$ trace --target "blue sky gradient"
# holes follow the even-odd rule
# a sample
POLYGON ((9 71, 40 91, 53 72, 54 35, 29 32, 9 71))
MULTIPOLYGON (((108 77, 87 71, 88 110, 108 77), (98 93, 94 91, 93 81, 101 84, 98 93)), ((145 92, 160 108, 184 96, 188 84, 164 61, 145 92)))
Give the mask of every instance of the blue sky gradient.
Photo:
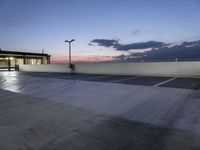
POLYGON ((200 40, 200 4, 199 0, 0 0, 0 49, 40 52, 43 48, 47 52, 53 55, 67 55, 67 47, 63 40, 75 38, 77 40, 73 44, 73 54, 83 56, 99 55, 106 56, 113 56, 125 53, 124 51, 117 51, 111 47, 92 46, 88 45, 93 39, 114 39, 126 44, 131 43, 153 41, 157 41, 174 44, 186 41, 200 40))

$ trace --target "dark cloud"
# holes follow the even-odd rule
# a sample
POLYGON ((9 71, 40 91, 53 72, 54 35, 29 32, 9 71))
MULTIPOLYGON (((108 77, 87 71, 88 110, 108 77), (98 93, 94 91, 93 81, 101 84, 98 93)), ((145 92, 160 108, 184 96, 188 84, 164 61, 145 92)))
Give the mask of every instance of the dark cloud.
POLYGON ((90 43, 87 45, 92 46, 96 46, 94 44, 90 43))
POLYGON ((153 41, 142 42, 129 44, 122 44, 117 41, 119 40, 113 40, 115 39, 110 40, 106 39, 95 39, 90 42, 99 45, 97 46, 112 47, 118 51, 127 51, 131 50, 150 49, 149 51, 141 52, 131 52, 131 54, 127 56, 123 55, 116 57, 116 60, 127 61, 141 61, 142 58, 145 61, 174 61, 177 57, 178 59, 179 60, 200 60, 200 40, 192 41, 186 41, 178 45, 176 45, 172 46, 172 44, 168 44, 163 42, 153 41))
POLYGON ((129 44, 118 44, 113 47, 117 49, 115 50, 126 51, 133 49, 145 49, 154 48, 158 48, 163 47, 169 45, 167 44, 162 42, 152 41, 147 41, 149 42, 144 42, 129 44))
POLYGON ((162 42, 153 41, 143 42, 138 43, 126 44, 122 44, 117 41, 119 40, 110 39, 112 40, 106 39, 95 39, 93 40, 92 40, 90 44, 94 43, 98 45, 99 46, 109 47, 113 47, 115 49, 119 51, 128 51, 134 49, 144 49, 155 48, 159 48, 170 45, 162 42))
POLYGON ((110 39, 96 39, 92 40, 90 44, 92 44, 93 43, 99 45, 97 46, 111 47, 119 43, 118 42, 118 41, 113 39, 109 40, 110 39))
POLYGON ((183 42, 182 45, 186 46, 199 45, 200 45, 200 41, 193 41, 191 42, 183 42))
MULTIPOLYGON (((152 50, 144 52, 145 53, 132 53, 129 55, 127 57, 126 61, 141 61, 142 58, 145 61, 174 61, 177 57, 179 61, 194 60, 200 60, 200 41, 193 41, 191 42, 183 42, 182 44, 173 46, 171 47, 162 47, 157 49, 153 48, 152 50)), ((115 59, 119 60, 123 57, 120 56, 115 59)), ((124 61, 124 57, 123 60, 121 61, 124 61)))

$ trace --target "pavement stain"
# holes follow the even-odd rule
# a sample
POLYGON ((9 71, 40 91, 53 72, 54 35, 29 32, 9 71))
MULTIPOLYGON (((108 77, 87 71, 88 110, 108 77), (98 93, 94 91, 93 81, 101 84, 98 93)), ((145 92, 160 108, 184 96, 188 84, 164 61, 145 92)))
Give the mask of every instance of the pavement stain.
POLYGON ((99 150, 106 149, 104 150, 110 149, 119 150, 124 149, 129 150, 133 149, 144 150, 175 150, 179 149, 184 150, 198 150, 200 147, 200 137, 197 137, 193 134, 187 131, 164 128, 138 122, 128 120, 121 118, 116 117, 108 121, 104 122, 104 125, 100 125, 92 128, 86 131, 83 129, 79 131, 79 136, 75 136, 73 139, 69 139, 70 134, 65 134, 60 138, 55 139, 47 145, 41 148, 41 150, 54 150, 52 149, 60 150, 64 150, 65 148, 70 149, 76 150, 80 149, 95 150, 93 149, 99 150))
MULTIPOLYGON (((23 97, 29 98, 29 101, 40 101, 36 98, 18 94, 22 105, 21 110, 19 105, 17 105, 15 111, 6 112, 11 115, 6 115, 4 116, 11 120, 13 116, 20 125, 15 124, 12 122, 7 122, 6 125, 8 132, 2 133, 0 139, 4 138, 5 139, 0 141, 0 149, 7 150, 14 149, 30 150, 34 150, 38 149, 43 150, 78 150, 82 149, 93 150, 103 150, 101 149, 110 150, 122 150, 120 149, 129 150, 133 149, 144 150, 175 150, 179 149, 184 150, 196 150, 200 148, 200 137, 188 131, 182 130, 178 130, 156 126, 144 123, 133 121, 119 117, 105 114, 81 108, 71 108, 74 106, 65 105, 57 103, 53 104, 55 102, 44 101, 42 106, 41 103, 35 103, 31 107, 23 97), (43 109, 47 107, 44 103, 50 104, 52 105, 48 105, 48 109, 43 109), (44 117, 36 117, 39 113, 44 117), (31 120, 25 120, 29 116, 31 120), (21 111, 22 107, 25 110, 21 111), (35 110, 38 106, 37 112, 35 110), (11 114, 15 114, 16 112, 17 116, 11 114), (12 143, 11 145, 7 143, 12 143)), ((14 95, 17 93, 8 92, 14 95)), ((3 101, 4 103, 13 101, 3 101)))

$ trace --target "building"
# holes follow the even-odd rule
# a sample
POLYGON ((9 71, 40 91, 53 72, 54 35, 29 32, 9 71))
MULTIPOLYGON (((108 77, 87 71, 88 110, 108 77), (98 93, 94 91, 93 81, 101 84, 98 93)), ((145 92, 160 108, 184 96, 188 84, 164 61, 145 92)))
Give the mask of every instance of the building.
POLYGON ((50 55, 42 53, 36 53, 26 52, 10 51, 0 50, 0 69, 9 69, 9 70, 14 68, 15 69, 16 69, 18 65, 23 64, 50 64, 50 55))

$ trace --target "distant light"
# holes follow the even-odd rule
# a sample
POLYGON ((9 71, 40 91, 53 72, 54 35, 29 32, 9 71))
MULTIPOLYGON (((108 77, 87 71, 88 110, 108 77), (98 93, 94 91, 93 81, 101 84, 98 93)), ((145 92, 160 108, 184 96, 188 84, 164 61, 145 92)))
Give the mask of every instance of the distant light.
POLYGON ((7 57, 4 59, 9 60, 7 59, 13 60, 15 58, 11 57, 7 57))

